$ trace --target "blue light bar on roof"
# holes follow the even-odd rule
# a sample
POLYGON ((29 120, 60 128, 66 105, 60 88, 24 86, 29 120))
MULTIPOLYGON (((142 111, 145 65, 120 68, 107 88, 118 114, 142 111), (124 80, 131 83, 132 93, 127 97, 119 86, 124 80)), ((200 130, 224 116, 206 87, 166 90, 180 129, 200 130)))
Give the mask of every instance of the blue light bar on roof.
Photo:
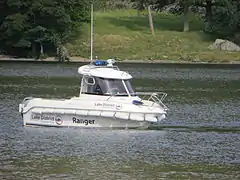
POLYGON ((104 66, 108 64, 108 62, 104 60, 96 60, 95 65, 98 66, 104 66))

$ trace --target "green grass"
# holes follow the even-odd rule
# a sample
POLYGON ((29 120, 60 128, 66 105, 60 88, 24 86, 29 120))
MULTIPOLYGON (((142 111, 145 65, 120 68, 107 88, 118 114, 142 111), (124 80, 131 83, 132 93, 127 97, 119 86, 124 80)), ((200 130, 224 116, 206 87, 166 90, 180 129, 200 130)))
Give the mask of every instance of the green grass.
MULTIPOLYGON (((218 50, 211 50, 207 47, 214 42, 215 38, 208 36, 202 32, 203 26, 203 20, 196 16, 191 15, 190 20, 190 32, 182 32, 183 24, 182 16, 176 16, 164 13, 153 14, 153 17, 156 36, 152 37, 148 22, 148 17, 146 13, 139 14, 133 10, 127 10, 125 11, 103 12, 95 12, 94 47, 94 54, 101 58, 106 58, 113 57, 122 60, 163 60, 186 61, 198 61, 217 62, 240 61, 240 52, 225 52, 218 50)), ((67 44, 68 49, 70 50, 71 56, 77 56, 87 58, 90 56, 90 24, 84 24, 81 35, 72 42, 67 44)))

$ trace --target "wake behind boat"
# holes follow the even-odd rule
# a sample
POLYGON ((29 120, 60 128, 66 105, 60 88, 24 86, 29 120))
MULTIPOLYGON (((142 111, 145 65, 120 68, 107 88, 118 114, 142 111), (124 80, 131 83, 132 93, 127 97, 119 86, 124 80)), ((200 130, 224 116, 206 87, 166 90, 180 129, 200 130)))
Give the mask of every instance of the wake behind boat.
POLYGON ((22 115, 24 125, 51 126, 59 127, 60 126, 90 127, 121 128, 135 128, 142 127, 147 128, 150 124, 157 123, 164 119, 166 116, 167 108, 162 102, 167 95, 168 94, 162 92, 158 93, 151 93, 145 92, 139 93, 135 93, 131 85, 130 81, 132 77, 129 73, 122 71, 116 66, 113 65, 114 60, 110 59, 106 61, 101 61, 97 60, 95 63, 91 63, 87 65, 84 65, 78 68, 78 72, 82 77, 79 96, 68 99, 55 99, 31 98, 25 98, 19 106, 19 111, 22 115), (137 95, 141 95, 147 97, 147 99, 141 98, 137 95))

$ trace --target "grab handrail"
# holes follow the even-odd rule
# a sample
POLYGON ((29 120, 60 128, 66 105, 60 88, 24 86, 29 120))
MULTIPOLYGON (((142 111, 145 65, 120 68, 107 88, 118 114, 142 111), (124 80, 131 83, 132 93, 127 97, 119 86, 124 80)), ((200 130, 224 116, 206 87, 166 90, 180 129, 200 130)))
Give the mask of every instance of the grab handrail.
POLYGON ((154 102, 152 105, 153 107, 154 103, 156 103, 160 105, 166 110, 168 110, 167 106, 163 103, 163 102, 167 95, 167 93, 163 92, 136 92, 136 95, 143 95, 142 99, 145 100, 147 99, 148 101, 152 100, 154 102), (160 96, 162 97, 159 97, 160 96))

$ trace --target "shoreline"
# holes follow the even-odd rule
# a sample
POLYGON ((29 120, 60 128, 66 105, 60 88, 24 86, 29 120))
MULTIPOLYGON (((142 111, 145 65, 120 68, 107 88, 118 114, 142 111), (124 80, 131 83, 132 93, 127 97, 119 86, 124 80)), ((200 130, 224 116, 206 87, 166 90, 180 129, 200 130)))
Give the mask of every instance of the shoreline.
MULTIPOLYGON (((196 64, 203 65, 240 65, 240 61, 228 61, 224 62, 218 61, 220 62, 211 61, 213 62, 207 61, 186 61, 168 60, 131 60, 125 59, 127 60, 116 60, 117 63, 130 63, 135 64, 133 63, 140 64, 188 64, 192 65, 196 64)), ((0 62, 25 62, 44 63, 85 63, 90 62, 90 59, 79 57, 71 57, 71 59, 69 62, 65 61, 66 62, 60 62, 53 57, 51 57, 44 59, 36 59, 38 60, 31 58, 15 58, 3 56, 2 58, 0 55, 0 62)))

